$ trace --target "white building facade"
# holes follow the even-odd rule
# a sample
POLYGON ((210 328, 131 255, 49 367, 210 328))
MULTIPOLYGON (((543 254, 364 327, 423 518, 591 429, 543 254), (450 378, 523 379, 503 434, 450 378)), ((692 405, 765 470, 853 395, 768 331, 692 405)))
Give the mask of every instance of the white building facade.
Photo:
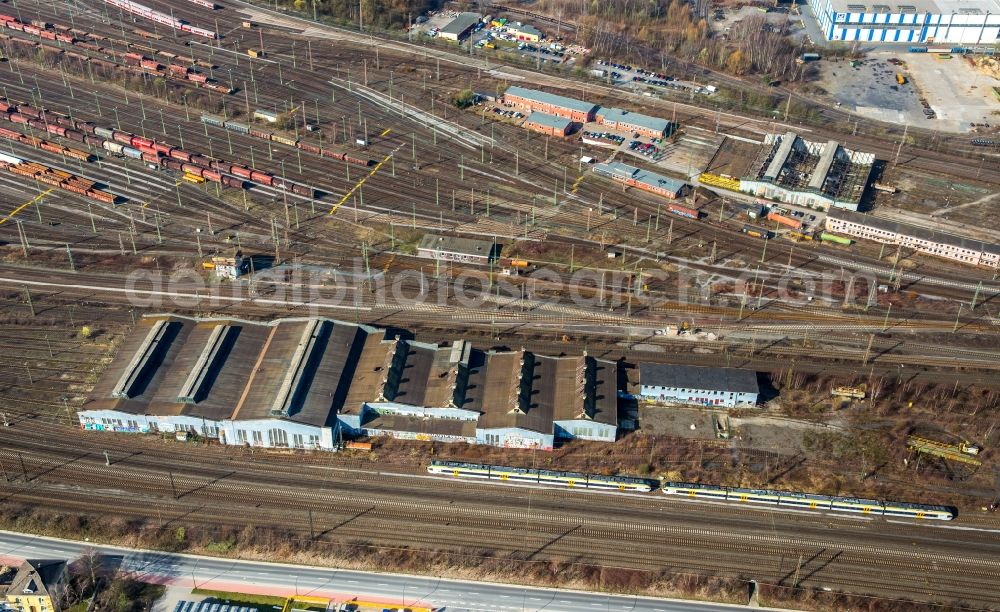
POLYGON ((1000 38, 1000 0, 909 0, 905 2, 866 3, 849 0, 808 0, 825 38, 831 41, 970 46, 987 46, 995 44, 1000 38))

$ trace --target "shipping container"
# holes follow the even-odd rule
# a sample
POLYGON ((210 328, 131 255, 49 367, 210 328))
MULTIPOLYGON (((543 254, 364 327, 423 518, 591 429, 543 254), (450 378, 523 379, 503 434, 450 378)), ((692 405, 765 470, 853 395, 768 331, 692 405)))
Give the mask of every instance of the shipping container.
POLYGON ((778 214, 774 212, 769 212, 766 219, 785 225, 794 229, 798 229, 802 227, 802 223, 795 219, 778 214))

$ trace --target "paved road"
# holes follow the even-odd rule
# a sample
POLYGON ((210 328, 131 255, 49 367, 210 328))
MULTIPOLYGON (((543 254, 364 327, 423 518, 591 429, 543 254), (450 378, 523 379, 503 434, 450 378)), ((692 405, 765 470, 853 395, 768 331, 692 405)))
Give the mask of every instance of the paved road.
POLYGON ((94 545, 82 542, 40 537, 10 532, 0 532, 0 559, 47 558, 73 558, 89 548, 110 556, 124 569, 149 582, 214 589, 285 595, 298 594, 384 602, 388 604, 418 605, 453 611, 543 610, 547 612, 579 612, 585 610, 617 612, 708 612, 747 609, 743 606, 609 595, 593 593, 451 580, 429 577, 327 569, 314 567, 232 560, 94 545))

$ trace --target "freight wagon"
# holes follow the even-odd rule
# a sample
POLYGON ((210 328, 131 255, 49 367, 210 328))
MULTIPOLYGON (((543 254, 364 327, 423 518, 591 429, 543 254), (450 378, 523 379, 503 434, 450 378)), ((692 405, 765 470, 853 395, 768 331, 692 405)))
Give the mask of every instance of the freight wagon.
POLYGON ((687 218, 698 220, 700 214, 697 210, 672 203, 667 205, 668 211, 687 218))
POLYGON ((838 236, 824 232, 820 234, 820 240, 823 241, 836 243, 838 244, 849 245, 854 244, 852 240, 847 238, 838 236))
POLYGON ((750 236, 754 237, 767 239, 770 238, 770 232, 750 225, 746 225, 740 230, 744 233, 750 236))

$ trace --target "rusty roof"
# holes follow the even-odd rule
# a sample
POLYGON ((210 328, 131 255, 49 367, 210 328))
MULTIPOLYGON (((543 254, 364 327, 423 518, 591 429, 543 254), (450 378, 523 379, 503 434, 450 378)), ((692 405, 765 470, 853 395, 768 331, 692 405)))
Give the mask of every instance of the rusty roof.
POLYGON ((379 329, 326 319, 286 319, 265 323, 225 319, 199 319, 163 315, 143 318, 126 337, 115 359, 98 381, 84 410, 115 410, 135 414, 193 416, 213 420, 246 420, 278 418, 320 426, 332 425, 338 408, 350 405, 351 397, 374 397, 382 392, 378 368, 368 366, 376 362, 387 368, 393 342, 384 342, 384 333, 379 329), (127 400, 110 396, 154 325, 158 320, 167 320, 169 327, 145 377, 134 385, 134 392, 127 400), (189 398, 181 393, 198 369, 206 369, 200 392, 189 398), (209 360, 207 347, 217 326, 229 326, 223 342, 209 360))
POLYGON ((394 414, 381 414, 362 425, 367 430, 378 430, 398 432, 408 432, 414 434, 416 439, 421 439, 421 435, 429 436, 433 435, 459 437, 475 439, 477 425, 475 420, 441 419, 429 419, 417 416, 394 414))
POLYGON ((491 352, 470 360, 467 408, 480 411, 479 427, 483 429, 508 428, 520 428, 547 434, 553 431, 553 404, 546 389, 546 377, 551 376, 550 365, 545 359, 522 350, 511 352, 491 352))
POLYGON ((401 342, 392 367, 385 394, 387 400, 408 405, 427 407, 448 407, 456 405, 456 391, 460 371, 467 361, 470 347, 466 341, 462 340, 452 344, 429 344, 409 340, 401 342))

